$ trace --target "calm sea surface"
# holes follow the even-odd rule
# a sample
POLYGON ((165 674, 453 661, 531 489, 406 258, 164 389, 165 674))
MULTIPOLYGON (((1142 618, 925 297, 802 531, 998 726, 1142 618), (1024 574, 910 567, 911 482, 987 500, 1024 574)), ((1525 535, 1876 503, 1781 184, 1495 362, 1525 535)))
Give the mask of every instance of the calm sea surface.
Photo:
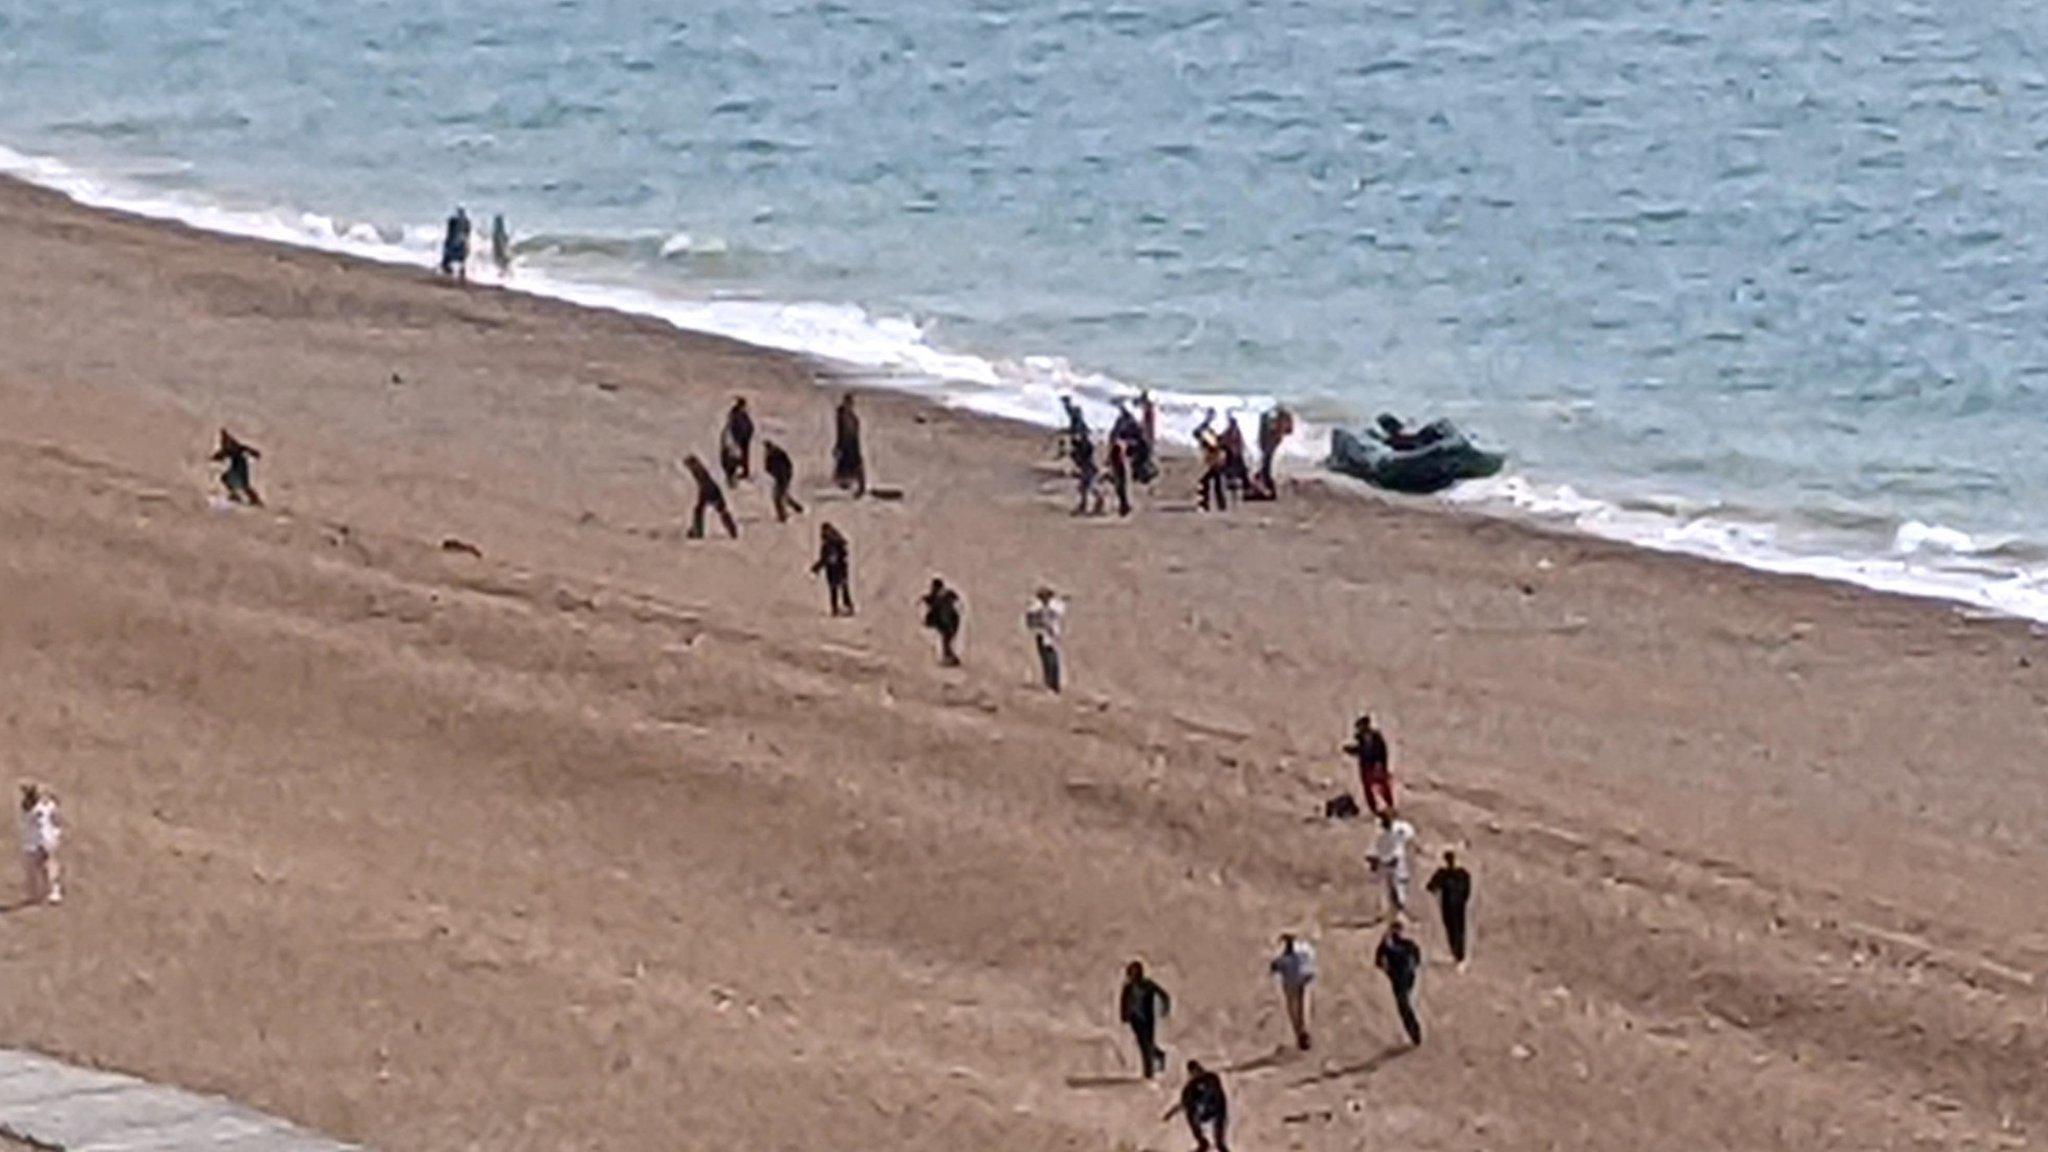
POLYGON ((1514 474, 1467 496, 1651 543, 1961 597, 2048 619, 2048 70, 2048 23, 2037 6, 2001 0, 1876 4, 1795 0, 1397 3, 1353 0, 703 2, 672 6, 506 0, 100 0, 80 5, 0 0, 0 137, 17 171, 91 181, 103 199, 255 214, 321 236, 426 253, 450 205, 509 215, 532 276, 659 297, 765 339, 961 372, 1030 394, 1099 376, 1181 392, 1288 396, 1322 421, 1448 413, 1515 457, 1514 474))

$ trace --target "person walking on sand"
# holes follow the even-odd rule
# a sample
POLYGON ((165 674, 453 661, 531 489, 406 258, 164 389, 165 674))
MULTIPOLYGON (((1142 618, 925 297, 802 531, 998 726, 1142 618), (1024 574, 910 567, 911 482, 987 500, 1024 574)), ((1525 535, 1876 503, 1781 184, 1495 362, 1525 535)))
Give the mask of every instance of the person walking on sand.
POLYGON ((1108 472, 1117 501, 1119 517, 1128 517, 1132 510, 1129 494, 1131 475, 1127 447, 1124 441, 1112 437, 1108 446, 1108 472))
POLYGON ((1353 741, 1342 750, 1355 757, 1358 766, 1365 805, 1375 816, 1395 806, 1388 745, 1382 733, 1375 728, 1369 714, 1363 714, 1355 721, 1353 741))
POLYGON ((1387 976, 1402 1025, 1412 1045, 1419 1046, 1422 1042, 1422 1028, 1414 1006, 1414 995, 1423 960, 1419 945, 1407 935, 1404 918, 1396 916, 1383 936, 1375 952, 1375 965, 1387 976))
POLYGON ((1437 896, 1448 947, 1458 971, 1464 971, 1467 959, 1467 913, 1472 891, 1471 874, 1459 863, 1456 851, 1447 849, 1443 854, 1443 863, 1426 882, 1426 891, 1437 896))
POLYGON ((1177 1112, 1183 1114, 1197 1143, 1196 1152, 1207 1152, 1211 1147, 1211 1139, 1204 1131, 1204 1125, 1208 1125, 1213 1134, 1215 1152, 1229 1152, 1226 1136, 1228 1117, 1227 1097, 1220 1077, 1195 1060, 1189 1060, 1186 1066, 1188 1078, 1182 1089, 1178 1102, 1162 1119, 1170 1119, 1177 1112))
POLYGON ((1297 1047, 1301 1052, 1310 1050, 1312 1043, 1309 1027, 1309 989, 1316 976, 1316 962, 1313 947, 1288 933, 1280 936, 1281 951, 1271 962, 1269 968, 1279 981, 1288 1018, 1297 1047))
POLYGON ((720 459, 726 485, 731 487, 740 479, 751 479, 751 449, 755 428, 745 397, 736 397, 727 415, 720 439, 720 459))
POLYGON ((1035 602, 1025 615, 1026 627, 1033 639, 1040 666, 1044 686, 1057 695, 1063 690, 1063 631, 1066 608, 1062 599, 1049 586, 1042 586, 1037 590, 1035 602))
POLYGON ((1149 433, 1137 417, 1133 415, 1127 402, 1121 400, 1117 402, 1118 415, 1109 434, 1112 447, 1121 444, 1129 467, 1129 476, 1139 484, 1149 484, 1157 474, 1152 458, 1152 447, 1149 433))
POLYGON ((19 826, 27 903, 62 903, 61 870, 57 854, 64 830, 55 794, 39 783, 23 783, 20 789, 19 826))
POLYGON ((738 526, 730 512, 723 492, 701 459, 693 454, 686 457, 684 464, 696 485, 696 497, 687 537, 700 540, 705 535, 705 515, 708 510, 714 510, 731 538, 739 537, 738 526))
POLYGON ((803 514, 804 508, 791 493, 794 468, 792 458, 780 445, 771 440, 763 440, 763 466, 772 483, 772 498, 778 522, 786 522, 789 513, 803 514))
POLYGON ((835 439, 833 453, 833 474, 835 484, 843 490, 851 490, 856 497, 865 496, 867 484, 862 444, 860 419, 854 407, 854 396, 848 392, 842 398, 835 412, 835 439))
POLYGON ((1070 439, 1071 460, 1075 470, 1077 486, 1077 503, 1072 514, 1078 516, 1104 514, 1104 498, 1100 488, 1100 471, 1097 463, 1095 444, 1085 428, 1070 439))
POLYGON ((1235 412, 1227 414, 1225 427, 1219 439, 1224 458, 1224 479, 1243 498, 1249 489, 1250 475, 1246 440, 1235 412))
POLYGON ((501 280, 509 277, 514 260, 512 239, 505 215, 501 213, 494 215, 490 237, 492 257, 501 280))
POLYGON ((855 615, 855 610, 850 588, 850 547, 847 538, 830 522, 820 524, 820 543, 818 556, 810 570, 813 575, 822 573, 827 581, 830 613, 834 617, 855 615))
POLYGON ((1277 404, 1261 415, 1258 428, 1260 462, 1256 480, 1256 488, 1262 499, 1277 499, 1277 486, 1273 471, 1274 460, 1280 447, 1294 429, 1293 414, 1285 407, 1277 404))
POLYGON ((466 281, 467 269, 472 231, 472 224, 464 208, 458 205, 446 223, 439 267, 441 274, 454 276, 460 281, 466 281))
POLYGON ((1379 813, 1380 831, 1375 840, 1369 860, 1372 871, 1385 885, 1390 915, 1397 917, 1407 910, 1410 873, 1410 849, 1416 835, 1413 825, 1399 817, 1394 809, 1388 808, 1379 813))
POLYGON ((216 451, 209 459, 214 462, 224 462, 226 466, 220 478, 229 501, 260 507, 263 503, 252 484, 250 460, 261 458, 261 452, 251 445, 243 443, 224 428, 219 431, 219 443, 216 451))
POLYGON ((941 578, 934 576, 928 591, 921 599, 924 609, 923 625, 938 634, 941 650, 941 665, 956 668, 961 662, 955 650, 955 642, 963 622, 963 609, 961 599, 957 591, 947 586, 941 578))
POLYGON ((1158 1023, 1171 1013, 1171 998, 1164 988, 1149 977, 1142 962, 1134 960, 1127 965, 1119 999, 1119 1020, 1131 1029, 1140 1055, 1144 1078, 1149 1080, 1166 1067, 1166 1053, 1157 1043, 1158 1023))
POLYGON ((1216 413, 1212 408, 1193 433, 1201 453, 1203 468, 1198 484, 1199 506, 1203 511, 1226 511, 1228 503, 1225 480, 1227 473, 1227 454, 1220 438, 1212 426, 1216 413))

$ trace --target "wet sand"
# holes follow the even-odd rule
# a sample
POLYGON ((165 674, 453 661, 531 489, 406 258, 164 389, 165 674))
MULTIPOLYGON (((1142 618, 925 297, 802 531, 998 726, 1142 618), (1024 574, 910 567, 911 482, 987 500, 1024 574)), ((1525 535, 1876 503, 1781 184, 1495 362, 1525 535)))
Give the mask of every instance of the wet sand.
POLYGON ((379 1148, 1186 1148, 1112 1018, 1122 962, 1142 955, 1177 998, 1166 1047, 1226 1067, 1242 1148, 1540 1149, 2025 1147, 2048 1122, 2042 971, 2048 968, 2048 653, 2024 625, 1814 581, 1776 577, 1302 484, 1281 503, 1197 516, 1184 461, 1130 522, 1075 520, 1045 433, 864 394, 873 476, 907 498, 853 503, 822 491, 831 403, 802 362, 649 322, 81 209, 40 191, 0 184, 0 766, 54 784, 71 823, 69 904, 0 917, 0 1040, 216 1093, 379 1148), (1424 852, 1464 847, 1478 883, 1474 966, 1455 974, 1423 916, 1425 1048, 1405 1053, 1372 950, 1366 828, 1312 818, 1351 777, 1337 750, 1359 708, 1381 717, 1424 852), (808 516, 777 527, 761 486, 740 486, 741 541, 683 541, 682 454, 713 454, 718 415, 737 392, 797 457, 808 516), (1322 949, 1316 1053, 1294 1056, 1264 961, 1287 927, 1322 949), (1037 692, 1020 616, 1041 580, 1070 593, 1070 696, 1037 692), (265 511, 213 507, 212 439, 223 423, 260 448, 265 511), (940 669, 914 601, 935 572, 966 594, 965 669, 940 669), (822 519, 852 537, 858 618, 834 622, 808 566, 822 519))

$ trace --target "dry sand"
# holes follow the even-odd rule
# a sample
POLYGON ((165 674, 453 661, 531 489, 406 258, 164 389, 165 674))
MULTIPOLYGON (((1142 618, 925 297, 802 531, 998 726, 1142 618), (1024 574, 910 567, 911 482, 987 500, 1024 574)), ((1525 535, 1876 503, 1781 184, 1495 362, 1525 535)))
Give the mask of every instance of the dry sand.
MULTIPOLYGON (((1154 505, 1127 523, 1070 520, 1046 435, 874 396, 863 399, 875 473, 909 498, 856 504, 819 493, 830 406, 800 362, 636 320, 88 211, 25 187, 0 190, 0 769, 53 782, 70 818, 71 903, 0 918, 0 1040, 213 1092, 385 1149, 1186 1148, 1112 1018, 1122 962, 1143 955, 1179 1000, 1167 1047, 1228 1067, 1242 1149, 2018 1148, 2048 1129, 2046 651, 2020 623, 1967 620, 1948 607, 1744 571, 1303 486, 1281 503, 1209 518, 1154 505), (1309 818, 1351 775, 1335 751, 1363 706, 1383 718, 1425 852, 1465 845, 1479 885, 1475 965, 1424 975, 1428 1046, 1406 1054, 1371 953, 1364 828, 1309 818), (686 543, 674 458, 713 447, 717 413, 739 391, 798 456, 810 515, 778 528, 754 485, 735 495, 745 538, 686 543), (1264 964, 1282 928, 1309 933, 1323 951, 1318 1052, 1295 1057, 1264 964), (1020 613, 1041 579, 1072 594, 1072 695, 1034 691, 1020 613), (204 457, 222 423, 259 446, 267 511, 217 510, 204 457), (852 536, 860 617, 834 622, 806 566, 821 519, 852 536), (967 667, 940 670, 914 600, 934 572, 965 589, 967 667)), ((1183 464, 1159 485, 1162 505, 1192 488, 1183 464)))

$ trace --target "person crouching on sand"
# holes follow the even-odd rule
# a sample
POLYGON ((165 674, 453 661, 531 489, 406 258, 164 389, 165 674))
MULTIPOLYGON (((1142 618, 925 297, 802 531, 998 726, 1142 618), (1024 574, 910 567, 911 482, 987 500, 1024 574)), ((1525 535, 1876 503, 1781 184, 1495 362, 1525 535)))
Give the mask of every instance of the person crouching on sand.
POLYGON ((19 825, 27 903, 62 903, 61 872, 58 855, 63 828, 55 794, 39 784, 25 782, 20 789, 19 825))
POLYGON ((934 576, 928 591, 921 600, 925 610, 923 621, 925 626, 935 632, 940 640, 942 666, 957 667, 961 662, 955 650, 955 642, 963 622, 963 610, 960 596, 957 591, 947 586, 941 578, 934 576))
POLYGON ((1287 1014, 1298 1050, 1307 1051, 1313 1046, 1309 1030, 1309 989, 1316 976, 1316 963, 1313 948, 1290 933, 1280 935, 1281 950, 1268 966, 1279 981, 1287 1014))
POLYGON ((688 536, 692 539, 702 539, 705 533, 705 515, 708 510, 715 511, 730 537, 738 538, 739 529, 728 508, 725 497, 716 480, 699 457, 693 454, 685 458, 684 465, 696 484, 696 496, 688 536))
POLYGON ((850 589, 850 548, 847 538, 828 521, 820 525, 820 548, 818 556, 811 568, 812 575, 823 573, 827 582, 831 616, 853 616, 855 611, 850 589))
POLYGON ((1197 1152, 1206 1152, 1211 1146, 1210 1138, 1203 1130, 1207 1124, 1213 1133, 1214 1147, 1218 1152, 1229 1152, 1226 1136, 1228 1117, 1227 1097, 1220 1077, 1193 1059, 1186 1064, 1188 1077, 1177 1104, 1161 1119, 1170 1119, 1176 1111, 1183 1114, 1197 1143, 1197 1152))
POLYGON ((1050 587, 1042 586, 1037 590, 1035 602, 1025 615, 1027 630, 1032 637, 1039 661, 1044 686, 1057 695, 1063 689, 1063 633, 1065 604, 1050 587))
POLYGON ((230 502, 246 503, 251 506, 262 506, 262 501, 252 484, 250 460, 261 458, 261 452, 254 447, 240 441, 223 428, 220 432, 218 449, 210 458, 214 462, 224 462, 227 466, 219 478, 230 502))

